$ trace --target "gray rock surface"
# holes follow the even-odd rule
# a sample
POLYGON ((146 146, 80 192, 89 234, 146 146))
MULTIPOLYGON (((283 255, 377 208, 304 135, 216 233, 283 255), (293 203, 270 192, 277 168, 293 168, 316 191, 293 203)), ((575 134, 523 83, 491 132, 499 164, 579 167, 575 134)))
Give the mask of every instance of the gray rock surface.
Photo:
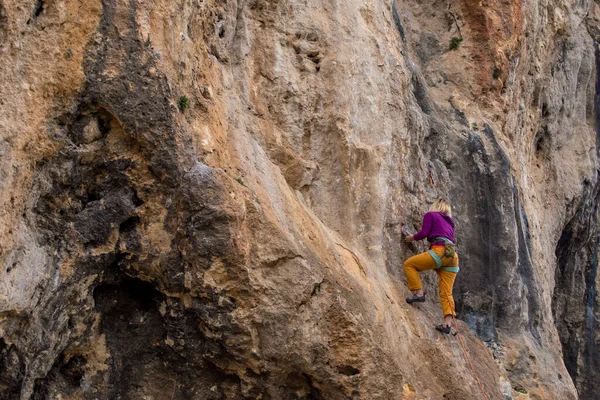
POLYGON ((440 320, 435 274, 423 276, 430 302, 410 308, 403 300, 408 293, 402 270, 403 260, 426 247, 404 245, 403 236, 419 228, 421 217, 435 197, 447 197, 454 206, 461 267, 455 288, 461 335, 489 399, 593 399, 598 379, 598 138, 600 6, 590 1, 443 1, 155 0, 0 0, 0 393, 0 399, 481 399, 481 394, 456 337, 444 337, 431 328, 440 320), (180 106, 183 95, 190 101, 187 110, 180 106))

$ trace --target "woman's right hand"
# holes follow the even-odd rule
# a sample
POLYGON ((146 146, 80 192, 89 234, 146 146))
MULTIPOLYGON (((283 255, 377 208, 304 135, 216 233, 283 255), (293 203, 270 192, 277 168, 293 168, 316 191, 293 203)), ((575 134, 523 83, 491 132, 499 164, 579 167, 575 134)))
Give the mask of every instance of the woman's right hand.
POLYGON ((410 243, 414 241, 414 235, 408 235, 410 236, 406 236, 405 241, 406 243, 410 243))

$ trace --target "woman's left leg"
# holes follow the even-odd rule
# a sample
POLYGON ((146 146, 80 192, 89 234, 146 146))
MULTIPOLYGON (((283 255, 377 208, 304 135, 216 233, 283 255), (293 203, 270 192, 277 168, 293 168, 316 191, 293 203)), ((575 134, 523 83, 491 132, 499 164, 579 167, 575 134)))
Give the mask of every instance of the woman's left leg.
POLYGON ((427 251, 411 257, 404 262, 404 269, 408 285, 413 294, 421 292, 419 295, 423 296, 422 290, 423 290, 421 281, 419 276, 419 272, 437 268, 435 261, 427 251))

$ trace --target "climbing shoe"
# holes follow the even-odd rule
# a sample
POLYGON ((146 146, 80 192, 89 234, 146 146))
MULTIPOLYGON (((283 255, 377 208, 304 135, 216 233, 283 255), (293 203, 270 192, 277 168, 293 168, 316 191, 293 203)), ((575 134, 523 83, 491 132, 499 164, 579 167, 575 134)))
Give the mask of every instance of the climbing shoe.
POLYGON ((411 304, 417 302, 425 302, 425 295, 422 296, 414 295, 405 299, 408 304, 411 304))
POLYGON ((451 332, 451 327, 449 326, 445 326, 442 324, 438 325, 436 325, 435 328, 438 331, 445 334, 450 334, 451 332))

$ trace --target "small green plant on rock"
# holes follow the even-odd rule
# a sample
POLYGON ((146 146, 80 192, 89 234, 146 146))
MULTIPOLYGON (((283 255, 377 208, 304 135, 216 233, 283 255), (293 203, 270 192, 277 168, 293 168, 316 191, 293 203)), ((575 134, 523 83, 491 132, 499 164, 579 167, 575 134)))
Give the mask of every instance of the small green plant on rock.
POLYGON ((493 75, 493 79, 497 79, 499 78, 501 74, 501 70, 498 68, 494 68, 492 75, 493 75))
POLYGON ((235 180, 240 184, 244 186, 245 186, 245 185, 241 177, 235 178, 235 180))
POLYGON ((458 49, 459 46, 463 40, 463 39, 458 37, 454 37, 450 40, 449 49, 450 51, 458 49))
POLYGON ((182 96, 180 96, 178 100, 178 107, 180 111, 181 112, 183 113, 189 106, 189 99, 184 95, 182 96))
POLYGON ((528 394, 528 393, 524 388, 520 387, 515 387, 514 390, 519 393, 524 394, 528 394))

